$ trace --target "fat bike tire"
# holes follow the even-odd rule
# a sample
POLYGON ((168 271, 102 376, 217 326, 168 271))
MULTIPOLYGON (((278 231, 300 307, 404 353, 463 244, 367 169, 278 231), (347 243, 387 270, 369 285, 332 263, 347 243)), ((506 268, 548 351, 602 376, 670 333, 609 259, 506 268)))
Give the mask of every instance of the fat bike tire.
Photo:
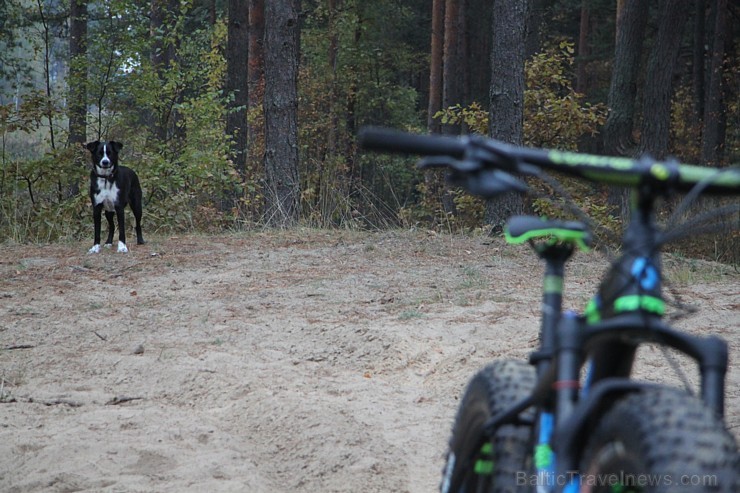
POLYGON ((735 440, 715 414, 698 399, 676 389, 656 388, 627 395, 616 402, 595 426, 587 443, 581 463, 581 492, 596 493, 665 493, 692 492, 735 493, 740 491, 740 457, 735 440))
MULTIPOLYGON (((497 360, 484 368, 471 379, 460 404, 451 436, 440 491, 444 493, 523 493, 534 489, 530 484, 533 471, 533 426, 524 422, 501 426, 492 438, 481 447, 480 438, 483 434, 484 423, 491 417, 529 396, 535 385, 535 372, 533 367, 522 361, 512 360, 497 360)), ((531 422, 533 418, 533 411, 529 410, 523 417, 531 422)))

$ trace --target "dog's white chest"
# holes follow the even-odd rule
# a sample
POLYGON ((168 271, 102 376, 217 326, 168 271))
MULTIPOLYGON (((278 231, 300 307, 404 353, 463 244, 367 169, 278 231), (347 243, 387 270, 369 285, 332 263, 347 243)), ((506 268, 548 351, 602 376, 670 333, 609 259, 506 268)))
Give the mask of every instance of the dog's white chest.
POLYGON ((97 181, 98 190, 94 197, 96 205, 102 204, 106 211, 114 211, 116 203, 118 199, 119 188, 117 186, 115 182, 112 182, 104 178, 98 178, 97 181))

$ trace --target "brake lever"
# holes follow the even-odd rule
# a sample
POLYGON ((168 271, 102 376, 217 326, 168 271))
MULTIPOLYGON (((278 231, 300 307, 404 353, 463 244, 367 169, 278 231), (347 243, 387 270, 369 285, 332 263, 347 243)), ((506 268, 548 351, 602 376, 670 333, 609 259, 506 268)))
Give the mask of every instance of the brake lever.
POLYGON ((471 145, 467 149, 462 160, 445 155, 428 156, 420 160, 416 167, 423 169, 445 168, 449 171, 447 178, 451 184, 462 187, 470 193, 488 199, 509 192, 525 193, 528 189, 527 185, 508 172, 492 167, 490 163, 506 163, 507 168, 518 171, 521 163, 507 162, 508 157, 485 146, 485 140, 476 141, 471 138, 471 145))
POLYGON ((528 189, 527 185, 509 173, 499 170, 482 168, 476 174, 465 173, 461 173, 453 171, 449 173, 448 179, 451 183, 462 187, 472 194, 487 199, 493 198, 508 192, 525 193, 528 189))
POLYGON ((460 160, 447 156, 427 156, 419 161, 416 168, 423 169, 445 168, 457 173, 469 173, 474 172, 482 168, 482 163, 477 161, 469 160, 460 160))

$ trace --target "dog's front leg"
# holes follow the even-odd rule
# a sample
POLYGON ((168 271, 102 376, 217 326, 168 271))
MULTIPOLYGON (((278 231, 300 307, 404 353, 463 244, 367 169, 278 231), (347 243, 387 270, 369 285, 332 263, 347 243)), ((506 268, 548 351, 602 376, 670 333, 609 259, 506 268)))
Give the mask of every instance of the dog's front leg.
POLYGON ((94 244, 87 253, 99 253, 100 249, 101 224, 102 220, 102 215, 103 205, 96 205, 93 212, 94 226, 94 244))
POLYGON ((120 206, 116 208, 116 214, 118 221, 119 234, 118 251, 120 253, 127 253, 126 241, 125 218, 124 207, 120 206))

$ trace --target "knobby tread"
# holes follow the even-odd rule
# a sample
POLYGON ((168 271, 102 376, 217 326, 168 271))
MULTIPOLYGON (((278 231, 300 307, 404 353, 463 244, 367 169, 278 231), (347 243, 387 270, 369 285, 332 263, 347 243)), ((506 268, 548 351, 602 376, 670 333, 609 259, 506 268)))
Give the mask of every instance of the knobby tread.
MULTIPOLYGON (((516 360, 497 360, 487 366, 475 375, 469 383, 460 405, 449 444, 449 453, 454 453, 457 458, 466 457, 482 432, 482 427, 487 419, 529 396, 535 384, 535 373, 533 368, 524 362, 516 360)), ((505 425, 500 427, 491 441, 493 448, 492 460, 494 465, 492 474, 487 476, 471 474, 469 466, 456 461, 452 482, 456 483, 458 478, 467 478, 461 488, 455 491, 468 493, 482 491, 509 493, 527 491, 528 485, 517 484, 517 474, 526 473, 528 477, 532 472, 531 458, 532 442, 532 425, 505 425)), ((531 413, 524 417, 532 419, 531 413)))
POLYGON ((652 485, 644 485, 635 491, 659 493, 666 492, 698 492, 731 493, 740 491, 740 456, 734 439, 714 413, 698 399, 675 389, 661 388, 646 390, 628 395, 617 402, 599 421, 590 437, 583 457, 581 471, 585 473, 581 480, 592 486, 592 491, 614 491, 606 487, 599 488, 600 479, 612 474, 633 474, 633 480, 649 481, 652 485))

